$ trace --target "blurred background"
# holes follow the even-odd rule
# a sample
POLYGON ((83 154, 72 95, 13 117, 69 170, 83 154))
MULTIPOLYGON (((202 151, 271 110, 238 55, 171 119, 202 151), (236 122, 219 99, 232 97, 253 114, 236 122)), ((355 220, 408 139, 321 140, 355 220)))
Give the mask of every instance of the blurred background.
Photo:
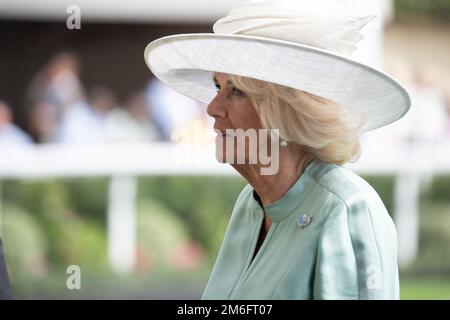
MULTIPOLYGON (((14 297, 26 299, 116 299, 196 299, 200 297, 216 257, 236 198, 246 182, 231 169, 214 162, 212 122, 206 115, 206 107, 176 93, 153 78, 144 61, 143 50, 149 42, 162 36, 181 33, 212 32, 212 23, 226 14, 238 1, 177 0, 77 1, 82 28, 75 28, 77 10, 67 1, 0 0, 0 228, 14 297), (67 267, 76 264, 81 268, 81 291, 66 288, 67 267)), ((372 0, 381 10, 380 32, 362 58, 395 77, 411 92, 413 107, 403 120, 365 135, 362 140, 363 154, 359 162, 348 165, 376 189, 395 221, 399 234, 399 252, 402 299, 450 299, 450 0, 372 0)))

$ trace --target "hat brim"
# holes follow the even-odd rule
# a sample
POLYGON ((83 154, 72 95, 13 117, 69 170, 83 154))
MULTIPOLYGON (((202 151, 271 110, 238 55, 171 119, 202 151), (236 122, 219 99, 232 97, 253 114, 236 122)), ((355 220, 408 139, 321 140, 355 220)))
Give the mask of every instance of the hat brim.
POLYGON ((183 34, 163 37, 148 44, 144 53, 146 63, 154 75, 171 88, 186 96, 207 104, 215 97, 216 91, 213 81, 213 72, 233 74, 279 84, 314 94, 331 100, 341 104, 360 115, 365 121, 364 130, 369 131, 389 124, 401 118, 409 110, 411 102, 408 92, 399 82, 381 71, 347 58, 317 48, 284 41, 244 35, 225 35, 209 33, 199 34, 183 34))

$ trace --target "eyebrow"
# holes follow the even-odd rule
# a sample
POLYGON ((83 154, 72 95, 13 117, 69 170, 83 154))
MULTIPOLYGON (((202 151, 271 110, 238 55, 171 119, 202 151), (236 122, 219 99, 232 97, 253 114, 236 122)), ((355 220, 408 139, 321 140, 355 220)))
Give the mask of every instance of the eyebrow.
MULTIPOLYGON (((219 82, 214 75, 213 79, 214 83, 219 83, 219 82)), ((227 84, 233 84, 230 79, 229 81, 228 79, 227 84)))

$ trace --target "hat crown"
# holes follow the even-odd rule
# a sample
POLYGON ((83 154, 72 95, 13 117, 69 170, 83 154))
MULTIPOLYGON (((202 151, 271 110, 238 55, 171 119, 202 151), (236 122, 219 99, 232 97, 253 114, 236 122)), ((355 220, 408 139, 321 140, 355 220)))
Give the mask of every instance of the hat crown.
POLYGON ((374 8, 367 5, 367 1, 355 0, 255 0, 241 3, 231 10, 227 16, 218 20, 213 27, 215 34, 242 35, 255 36, 292 42, 297 44, 306 45, 329 51, 343 56, 348 57, 358 48, 356 44, 364 38, 360 30, 376 17, 374 8), (361 7, 362 1, 366 5, 361 7))

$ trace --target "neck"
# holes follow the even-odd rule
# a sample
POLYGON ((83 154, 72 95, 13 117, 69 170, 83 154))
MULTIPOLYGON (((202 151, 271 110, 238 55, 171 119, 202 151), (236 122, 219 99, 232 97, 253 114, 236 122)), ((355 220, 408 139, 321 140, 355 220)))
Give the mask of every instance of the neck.
POLYGON ((303 173, 305 168, 299 168, 299 164, 305 155, 300 146, 295 144, 290 144, 284 148, 280 148, 280 158, 279 169, 277 173, 273 175, 261 175, 260 170, 262 166, 259 164, 231 164, 248 182, 255 190, 259 196, 263 205, 265 206, 278 200, 287 192, 303 173))

